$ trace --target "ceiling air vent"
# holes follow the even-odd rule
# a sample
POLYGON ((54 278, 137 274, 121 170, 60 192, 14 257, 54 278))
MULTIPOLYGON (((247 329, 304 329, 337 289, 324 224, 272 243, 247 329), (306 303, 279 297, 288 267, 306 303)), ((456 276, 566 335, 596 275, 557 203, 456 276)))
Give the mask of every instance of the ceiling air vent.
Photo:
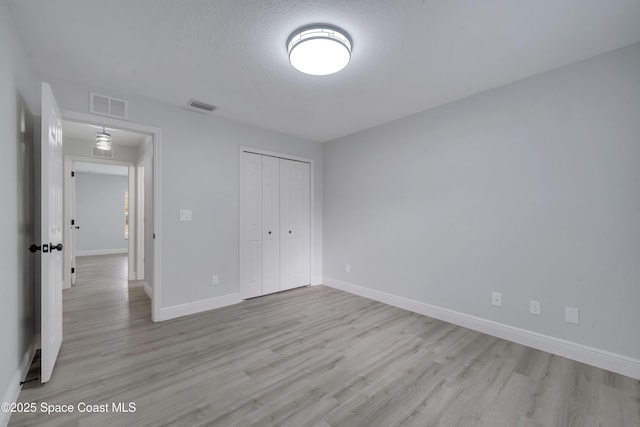
POLYGON ((190 110, 206 113, 213 112, 217 107, 214 106, 201 101, 195 100, 196 99, 192 99, 188 102, 188 106, 190 110))
POLYGON ((92 155, 93 157, 104 158, 113 159, 113 149, 111 150, 104 150, 98 149, 95 145, 93 146, 92 147, 92 155))
POLYGON ((91 92, 90 95, 90 112, 120 119, 128 119, 128 103, 127 101, 91 92))

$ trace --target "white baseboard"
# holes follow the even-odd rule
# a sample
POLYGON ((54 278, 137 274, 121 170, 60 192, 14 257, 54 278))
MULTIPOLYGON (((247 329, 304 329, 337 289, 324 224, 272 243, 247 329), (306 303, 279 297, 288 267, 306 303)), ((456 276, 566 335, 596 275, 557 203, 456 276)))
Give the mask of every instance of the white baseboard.
POLYGON ((126 248, 122 248, 124 249, 111 249, 97 250, 77 251, 75 255, 79 257, 86 256, 109 255, 116 254, 124 254, 128 253, 128 249, 126 248))
POLYGON ((219 297, 168 307, 161 307, 158 321, 162 321, 198 313, 207 311, 231 305, 237 304, 243 301, 240 294, 236 293, 219 297))
POLYGON ((313 286, 322 285, 323 283, 323 277, 321 276, 314 276, 312 279, 311 284, 309 285, 313 286))
POLYGON ((544 351, 597 367, 619 373, 640 380, 640 360, 546 335, 458 312, 361 286, 331 278, 325 276, 324 281, 325 285, 357 295, 441 320, 457 325, 544 351))
MULTIPOLYGON (((12 403, 17 401, 21 388, 20 382, 26 377, 36 352, 37 344, 35 336, 29 347, 23 356, 22 360, 11 381, 7 390, 5 391, 4 396, 0 402, 1 403, 7 402, 12 403)), ((4 427, 8 424, 11 414, 10 412, 6 412, 0 411, 0 426, 4 427)))
POLYGON ((145 281, 144 284, 144 290, 147 295, 151 300, 152 298, 153 291, 150 285, 145 281))

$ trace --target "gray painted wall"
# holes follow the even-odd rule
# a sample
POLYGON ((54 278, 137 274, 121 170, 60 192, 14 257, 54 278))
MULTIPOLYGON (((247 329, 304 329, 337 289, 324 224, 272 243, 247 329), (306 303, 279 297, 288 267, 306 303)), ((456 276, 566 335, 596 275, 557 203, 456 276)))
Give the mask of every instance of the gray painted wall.
POLYGON ((76 233, 77 255, 90 254, 96 251, 117 251, 126 252, 128 248, 128 240, 124 238, 125 226, 124 196, 128 189, 128 176, 81 173, 76 173, 76 217, 77 223, 80 228, 76 233))
POLYGON ((0 248, 0 343, 0 400, 6 395, 7 391, 19 385, 12 381, 31 342, 34 334, 33 257, 26 248, 34 242, 33 199, 34 186, 33 177, 34 122, 32 113, 37 109, 38 88, 34 74, 27 64, 26 58, 17 37, 6 2, 0 0, 0 141, 2 148, 0 159, 0 198, 3 202, 3 207, 0 211, 0 234, 2 241, 0 248))
POLYGON ((502 87, 325 144, 324 157, 324 275, 328 277, 639 359, 640 343, 636 329, 640 323, 640 166, 640 43, 629 47, 502 87), (580 307, 581 324, 564 323, 564 306, 580 307), (542 315, 538 317, 528 313, 531 298, 542 302, 542 315), (503 308, 490 305, 490 291, 503 292, 503 308), (351 273, 344 272, 346 263, 351 264, 351 273))
POLYGON ((314 159, 315 223, 313 231, 315 256, 312 263, 317 282, 322 278, 322 145, 302 139, 220 118, 214 114, 204 115, 154 101, 90 86, 45 74, 41 79, 50 83, 62 109, 88 113, 88 93, 93 91, 129 101, 129 121, 162 128, 161 164, 162 218, 162 238, 164 242, 160 256, 162 265, 162 306, 166 307, 209 299, 238 292, 239 244, 238 211, 239 207, 239 154, 241 145, 314 159), (179 209, 192 209, 193 222, 179 222, 179 209), (219 285, 212 286, 212 274, 219 274, 219 285))

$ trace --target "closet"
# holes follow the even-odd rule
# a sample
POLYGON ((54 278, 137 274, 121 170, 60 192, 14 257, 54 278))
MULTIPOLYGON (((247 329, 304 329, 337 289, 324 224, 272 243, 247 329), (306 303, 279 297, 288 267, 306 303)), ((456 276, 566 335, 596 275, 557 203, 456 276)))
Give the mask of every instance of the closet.
POLYGON ((310 183, 310 163, 243 151, 241 155, 240 200, 240 295, 245 299, 303 286, 310 285, 310 214, 311 198, 310 183))

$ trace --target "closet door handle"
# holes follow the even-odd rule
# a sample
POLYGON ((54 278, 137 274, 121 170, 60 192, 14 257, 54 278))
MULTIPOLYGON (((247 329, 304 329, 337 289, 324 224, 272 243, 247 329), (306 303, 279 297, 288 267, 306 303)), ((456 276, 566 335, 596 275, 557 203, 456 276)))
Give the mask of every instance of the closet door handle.
POLYGON ((270 231, 268 231, 268 234, 270 235, 273 233, 270 231))
POLYGON ((290 229, 288 233, 291 234, 292 234, 292 231, 290 229))

